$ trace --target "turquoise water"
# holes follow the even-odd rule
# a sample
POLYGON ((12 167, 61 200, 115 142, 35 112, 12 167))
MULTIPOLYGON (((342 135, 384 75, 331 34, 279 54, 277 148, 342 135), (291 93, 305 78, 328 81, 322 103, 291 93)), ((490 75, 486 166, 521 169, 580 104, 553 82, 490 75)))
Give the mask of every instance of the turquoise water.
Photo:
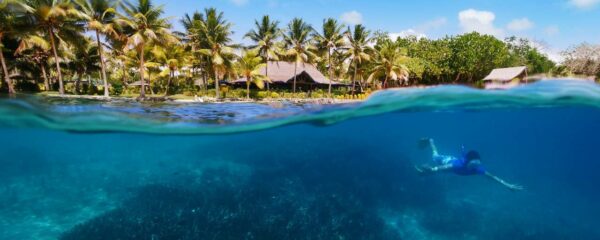
POLYGON ((336 106, 277 104, 143 104, 123 101, 105 102, 90 100, 43 99, 34 97, 0 98, 0 239, 420 239, 600 239, 600 230, 596 227, 600 213, 600 176, 596 173, 600 166, 600 86, 591 83, 548 81, 508 91, 488 92, 453 86, 424 89, 395 90, 378 93, 365 102, 336 106), (451 174, 420 176, 413 166, 431 162, 431 152, 416 145, 421 137, 434 137, 441 153, 459 155, 462 147, 479 151, 486 169, 508 181, 526 186, 526 191, 513 192, 482 176, 458 176, 451 174))

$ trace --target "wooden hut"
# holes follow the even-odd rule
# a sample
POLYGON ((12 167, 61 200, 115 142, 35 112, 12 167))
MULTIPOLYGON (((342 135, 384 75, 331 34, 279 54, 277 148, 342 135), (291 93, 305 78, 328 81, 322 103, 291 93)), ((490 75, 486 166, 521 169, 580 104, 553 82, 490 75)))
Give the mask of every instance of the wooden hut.
POLYGON ((524 81, 528 78, 527 71, 527 66, 519 66, 521 67, 516 67, 495 69, 487 76, 483 79, 485 87, 485 89, 506 89, 518 86, 524 81))
MULTIPOLYGON (((306 63, 298 63, 296 71, 294 63, 279 61, 272 62, 269 62, 268 65, 260 70, 263 75, 267 75, 267 67, 268 69, 268 76, 271 82, 270 84, 270 88, 279 89, 292 89, 294 80, 294 72, 296 72, 296 87, 298 90, 302 91, 318 89, 325 89, 329 87, 330 82, 314 65, 306 63)), ((240 78, 229 83, 238 86, 246 86, 246 78, 240 78)), ((348 86, 336 81, 331 81, 332 87, 337 87, 348 86)))

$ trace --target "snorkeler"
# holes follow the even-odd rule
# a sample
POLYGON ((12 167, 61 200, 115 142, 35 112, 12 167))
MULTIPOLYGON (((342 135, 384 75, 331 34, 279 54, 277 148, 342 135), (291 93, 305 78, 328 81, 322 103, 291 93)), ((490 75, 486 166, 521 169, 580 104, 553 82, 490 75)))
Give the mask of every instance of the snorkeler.
POLYGON ((420 173, 424 174, 442 172, 451 172, 461 176, 480 175, 484 175, 501 184, 511 190, 514 191, 525 190, 521 185, 511 184, 485 170, 481 162, 481 158, 478 152, 474 151, 470 151, 459 158, 452 156, 439 155, 433 139, 427 138, 420 140, 419 144, 422 148, 429 146, 431 147, 433 155, 433 160, 437 166, 432 167, 427 165, 419 166, 415 166, 416 170, 420 173))

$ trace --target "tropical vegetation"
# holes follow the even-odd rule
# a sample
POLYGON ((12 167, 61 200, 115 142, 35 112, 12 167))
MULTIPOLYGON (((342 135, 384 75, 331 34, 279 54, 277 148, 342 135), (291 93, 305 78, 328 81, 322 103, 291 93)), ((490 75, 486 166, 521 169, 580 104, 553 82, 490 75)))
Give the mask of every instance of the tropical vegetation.
POLYGON ((322 25, 315 28, 301 18, 296 18, 284 25, 267 15, 255 21, 255 26, 244 35, 251 43, 245 46, 233 41, 233 24, 226 19, 225 13, 213 8, 186 14, 179 20, 183 31, 174 31, 171 18, 164 15, 163 6, 156 5, 150 0, 121 1, 111 0, 5 0, 0 3, 0 57, 2 81, 1 90, 6 93, 48 91, 56 91, 60 94, 92 94, 105 96, 134 96, 146 99, 146 94, 167 96, 176 95, 222 97, 273 97, 280 96, 303 97, 307 96, 356 98, 366 93, 382 88, 440 84, 464 84, 476 86, 494 68, 527 65, 530 73, 600 75, 600 59, 597 46, 585 44, 564 51, 565 63, 559 67, 539 48, 529 40, 512 37, 502 40, 490 35, 483 35, 475 32, 435 39, 408 37, 391 39, 386 32, 369 30, 363 25, 347 26, 331 18, 324 19, 322 25), (313 94, 297 93, 298 67, 305 64, 314 64, 329 80, 329 85, 313 94), (269 66, 270 61, 285 61, 293 64, 295 73, 291 90, 270 89, 269 66), (237 79, 246 79, 244 94, 236 95, 229 84, 237 79), (344 83, 343 87, 332 87, 334 82, 344 83))

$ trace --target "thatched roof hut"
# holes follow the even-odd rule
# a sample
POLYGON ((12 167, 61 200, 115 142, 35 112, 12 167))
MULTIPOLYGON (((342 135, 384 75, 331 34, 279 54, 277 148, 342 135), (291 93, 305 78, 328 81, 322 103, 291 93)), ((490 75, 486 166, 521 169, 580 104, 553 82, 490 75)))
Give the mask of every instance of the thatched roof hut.
MULTIPOLYGON (((268 76, 271 81, 271 87, 291 87, 293 83, 295 66, 294 63, 280 61, 268 62, 267 67, 263 67, 260 71, 263 75, 267 75, 267 69, 268 67, 268 76)), ((314 65, 306 63, 298 63, 296 71, 296 83, 300 88, 309 89, 319 88, 327 86, 330 84, 329 79, 324 76, 314 65)), ((237 85, 246 83, 246 78, 242 78, 229 82, 237 85)), ((346 85, 336 81, 331 81, 332 86, 346 86, 346 85)))
POLYGON ((518 86, 522 81, 527 79, 527 66, 519 66, 521 67, 516 67, 495 69, 487 76, 483 80, 485 83, 485 89, 505 89, 513 87, 518 86))

